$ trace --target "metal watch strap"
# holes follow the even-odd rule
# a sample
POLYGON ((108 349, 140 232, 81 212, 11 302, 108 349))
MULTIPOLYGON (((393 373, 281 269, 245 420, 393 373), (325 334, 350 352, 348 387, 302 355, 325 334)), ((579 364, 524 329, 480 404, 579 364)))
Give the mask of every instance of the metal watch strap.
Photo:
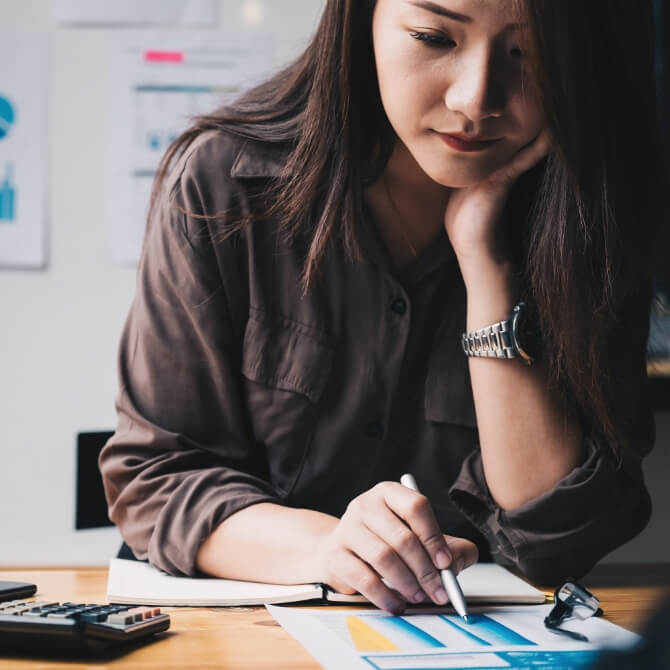
POLYGON ((466 333, 463 333, 461 338, 463 350, 467 356, 480 357, 505 358, 517 358, 518 356, 512 343, 511 330, 511 319, 507 319, 486 327, 466 333))

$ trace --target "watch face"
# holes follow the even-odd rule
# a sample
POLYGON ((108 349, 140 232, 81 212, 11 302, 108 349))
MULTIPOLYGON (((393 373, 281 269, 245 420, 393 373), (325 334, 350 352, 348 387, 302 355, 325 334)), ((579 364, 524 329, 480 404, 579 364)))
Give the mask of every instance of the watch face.
POLYGON ((514 308, 514 315, 512 325, 512 336, 516 347, 521 357, 529 361, 533 361, 538 359, 542 350, 542 337, 539 320, 539 317, 535 308, 527 303, 522 302, 514 308))

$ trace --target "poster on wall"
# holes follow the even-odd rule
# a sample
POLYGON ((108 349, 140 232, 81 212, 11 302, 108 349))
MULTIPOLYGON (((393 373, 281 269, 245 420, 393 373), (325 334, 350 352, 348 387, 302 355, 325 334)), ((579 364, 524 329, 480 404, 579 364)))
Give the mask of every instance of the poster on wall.
POLYGON ((249 38, 219 34, 207 37, 190 35, 179 36, 126 34, 116 36, 112 49, 110 61, 111 70, 106 130, 107 149, 106 218, 111 256, 114 262, 123 265, 135 264, 139 257, 153 180, 160 160, 169 144, 187 127, 194 116, 212 111, 219 106, 234 99, 245 89, 261 80, 270 63, 270 38, 265 36, 249 38))
POLYGON ((44 116, 45 102, 45 44, 40 36, 32 35, 20 37, 0 33, 0 267, 41 268, 46 262, 44 187, 45 183, 44 116))
POLYGON ((113 24, 117 25, 144 24, 170 24, 199 25, 212 24, 216 17, 215 0, 52 0, 51 5, 52 21, 64 24, 113 24))

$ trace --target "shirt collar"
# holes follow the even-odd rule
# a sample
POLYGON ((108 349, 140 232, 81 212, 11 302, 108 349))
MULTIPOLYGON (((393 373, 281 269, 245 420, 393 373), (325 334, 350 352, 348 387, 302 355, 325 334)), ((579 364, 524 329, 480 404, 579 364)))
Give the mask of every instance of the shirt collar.
MULTIPOLYGON (((418 285, 423 279, 455 261, 455 255, 445 229, 441 229, 434 241, 421 254, 414 265, 401 281, 403 285, 407 290, 418 285)), ((367 259, 386 273, 398 279, 398 275, 393 265, 380 233, 377 229, 368 206, 364 204, 364 218, 360 227, 360 240, 367 259)))
POLYGON ((240 149, 230 171, 231 178, 250 178, 279 177, 286 163, 287 153, 285 147, 268 143, 261 143, 250 140, 246 140, 240 149))
MULTIPOLYGON (((246 139, 242 145, 230 170, 231 178, 271 178, 281 176, 288 154, 285 146, 263 142, 246 139)), ((439 269, 454 259, 454 254, 445 231, 444 230, 421 256, 406 278, 408 286, 418 284, 423 278, 439 269)), ((366 206, 361 233, 361 241, 369 260, 390 274, 394 274, 390 259, 369 212, 366 206)))

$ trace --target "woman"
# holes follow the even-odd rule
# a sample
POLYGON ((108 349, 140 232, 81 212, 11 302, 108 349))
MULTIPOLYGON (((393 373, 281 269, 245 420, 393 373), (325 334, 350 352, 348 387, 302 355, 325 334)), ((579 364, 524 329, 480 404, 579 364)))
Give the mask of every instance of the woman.
POLYGON ((279 582, 325 582, 344 592, 360 591, 378 606, 398 613, 407 601, 447 601, 436 569, 460 569, 480 558, 511 563, 532 579, 548 584, 587 571, 601 556, 642 530, 651 512, 639 462, 653 445, 653 419, 645 393, 645 363, 653 224, 660 192, 651 71, 649 8, 645 3, 440 0, 329 0, 311 44, 294 63, 232 105, 198 120, 168 151, 157 179, 134 301, 120 347, 119 425, 100 457, 111 517, 136 555, 171 573, 279 582), (412 471, 424 496, 400 486, 398 477, 412 471), (513 328, 514 313, 519 346, 493 331, 513 328), (481 328, 491 353, 507 358, 481 357, 481 328))

